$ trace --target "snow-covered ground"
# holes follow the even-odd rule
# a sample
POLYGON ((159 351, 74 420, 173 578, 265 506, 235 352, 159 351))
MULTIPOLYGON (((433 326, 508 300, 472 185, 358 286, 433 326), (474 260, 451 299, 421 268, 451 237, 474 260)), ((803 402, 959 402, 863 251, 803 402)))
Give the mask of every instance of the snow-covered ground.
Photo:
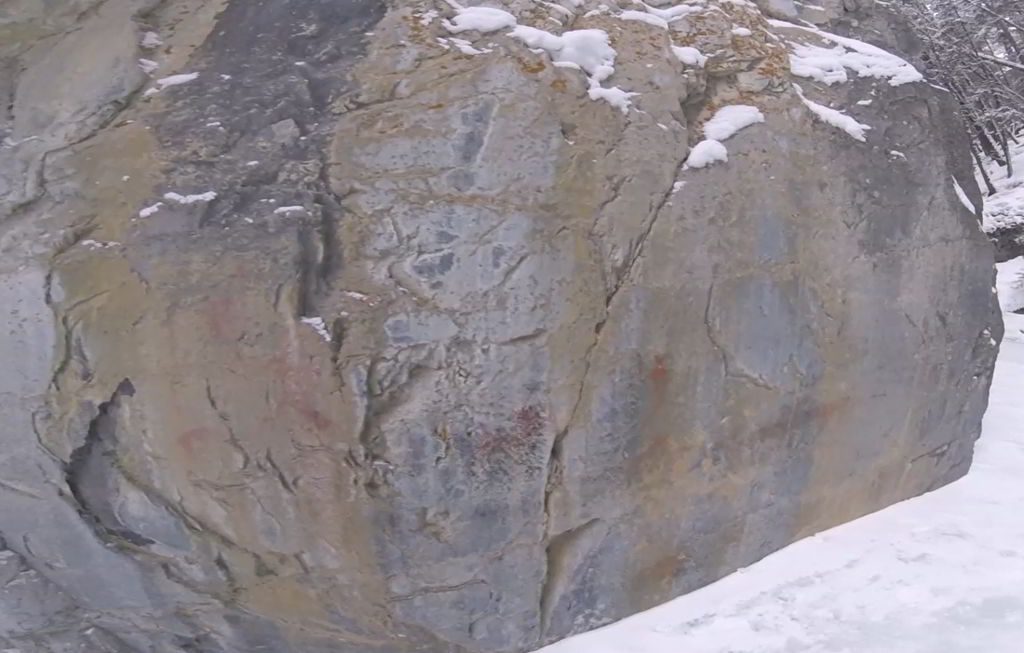
MULTIPOLYGON (((996 195, 985 198, 985 230, 989 232, 1009 227, 1024 222, 1024 143, 1012 149, 1011 153, 1014 163, 1014 175, 1011 179, 1007 177, 1005 168, 989 160, 985 166, 992 182, 997 191, 996 195)), ((979 175, 979 187, 984 191, 985 187, 979 175)))
MULTIPOLYGON (((554 644, 541 653, 1016 653, 1024 650, 1024 316, 1006 312, 1007 332, 1000 352, 988 412, 969 476, 951 485, 797 543, 710 586, 613 625, 554 644)), ((1024 307, 1023 258, 1001 265, 998 286, 1004 312, 1024 307)))

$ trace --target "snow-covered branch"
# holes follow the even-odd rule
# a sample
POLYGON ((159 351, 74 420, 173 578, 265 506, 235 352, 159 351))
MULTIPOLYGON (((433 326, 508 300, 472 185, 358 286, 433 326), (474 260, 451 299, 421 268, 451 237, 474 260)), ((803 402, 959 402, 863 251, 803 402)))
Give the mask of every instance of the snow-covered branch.
POLYGON ((977 56, 984 60, 999 64, 999 65, 1016 70, 1024 71, 1024 64, 1018 63, 989 55, 980 52, 977 56))

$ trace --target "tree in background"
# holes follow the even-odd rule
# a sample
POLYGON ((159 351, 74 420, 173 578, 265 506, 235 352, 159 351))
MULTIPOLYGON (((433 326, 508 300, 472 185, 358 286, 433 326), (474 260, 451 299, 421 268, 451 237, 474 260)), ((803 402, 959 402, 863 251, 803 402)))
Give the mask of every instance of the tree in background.
POLYGON ((1024 133, 1024 0, 902 0, 899 7, 912 22, 925 45, 924 59, 933 76, 955 95, 972 133, 972 150, 990 194, 996 192, 981 163, 984 155, 1005 167, 1007 176, 1014 175, 1010 146, 1024 133))

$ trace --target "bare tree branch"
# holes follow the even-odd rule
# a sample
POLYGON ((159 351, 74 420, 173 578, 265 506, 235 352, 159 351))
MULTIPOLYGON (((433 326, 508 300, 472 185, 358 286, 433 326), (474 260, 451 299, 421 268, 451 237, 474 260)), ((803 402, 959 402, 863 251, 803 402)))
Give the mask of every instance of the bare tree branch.
POLYGON ((1023 32, 1024 32, 1024 27, 1023 27, 1000 13, 994 11, 987 6, 974 0, 968 0, 969 3, 1010 26, 1023 32))
POLYGON ((981 53, 976 53, 979 58, 1016 70, 1024 71, 1024 64, 1018 63, 981 53))

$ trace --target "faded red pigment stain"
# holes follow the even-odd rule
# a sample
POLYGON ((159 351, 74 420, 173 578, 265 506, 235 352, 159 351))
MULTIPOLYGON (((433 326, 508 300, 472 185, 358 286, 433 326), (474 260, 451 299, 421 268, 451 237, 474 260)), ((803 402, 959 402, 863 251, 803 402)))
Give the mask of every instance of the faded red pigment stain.
POLYGON ((654 406, 660 406, 664 401, 671 378, 671 371, 667 364, 667 356, 660 354, 654 357, 653 364, 648 372, 647 377, 648 386, 650 390, 650 396, 654 406))
POLYGON ((287 341, 269 360, 268 368, 273 378, 279 380, 283 389, 283 405, 302 419, 304 423, 316 431, 324 432, 334 428, 334 422, 317 408, 312 398, 317 396, 324 391, 319 367, 311 363, 307 366, 300 365, 290 350, 287 341))
POLYGON ((333 424, 332 420, 326 417, 322 412, 308 404, 308 402, 296 402, 293 406, 297 413, 301 415, 305 420, 316 429, 322 431, 328 430, 333 424))
POLYGON ((672 374, 667 356, 663 354, 656 354, 646 374, 645 400, 640 430, 633 435, 639 452, 627 462, 631 469, 638 469, 647 478, 660 471, 671 467, 671 461, 678 457, 678 435, 673 427, 678 428, 677 422, 665 413, 671 413, 671 406, 665 405, 672 374))
POLYGON ((210 438, 212 434, 210 430, 204 427, 197 427, 181 433, 176 438, 178 445, 184 452, 189 459, 195 458, 195 448, 210 438))
POLYGON ((648 379, 653 387, 659 390, 663 390, 666 385, 670 376, 670 371, 666 364, 666 359, 665 355, 659 354, 654 357, 654 364, 648 374, 648 379))
POLYGON ((540 406, 530 405, 521 408, 514 412, 509 427, 502 427, 482 433, 476 449, 477 455, 482 459, 504 458, 519 462, 524 461, 530 452, 543 442, 546 423, 546 418, 540 406))
POLYGON ((516 432, 523 434, 535 434, 542 430, 545 423, 544 417, 539 406, 531 405, 522 408, 515 412, 513 418, 516 427, 516 432))
POLYGON ((230 296, 220 296, 207 299, 202 305, 201 314, 207 330, 214 339, 221 340, 233 340, 237 338, 238 332, 235 322, 236 307, 234 298, 230 296))

